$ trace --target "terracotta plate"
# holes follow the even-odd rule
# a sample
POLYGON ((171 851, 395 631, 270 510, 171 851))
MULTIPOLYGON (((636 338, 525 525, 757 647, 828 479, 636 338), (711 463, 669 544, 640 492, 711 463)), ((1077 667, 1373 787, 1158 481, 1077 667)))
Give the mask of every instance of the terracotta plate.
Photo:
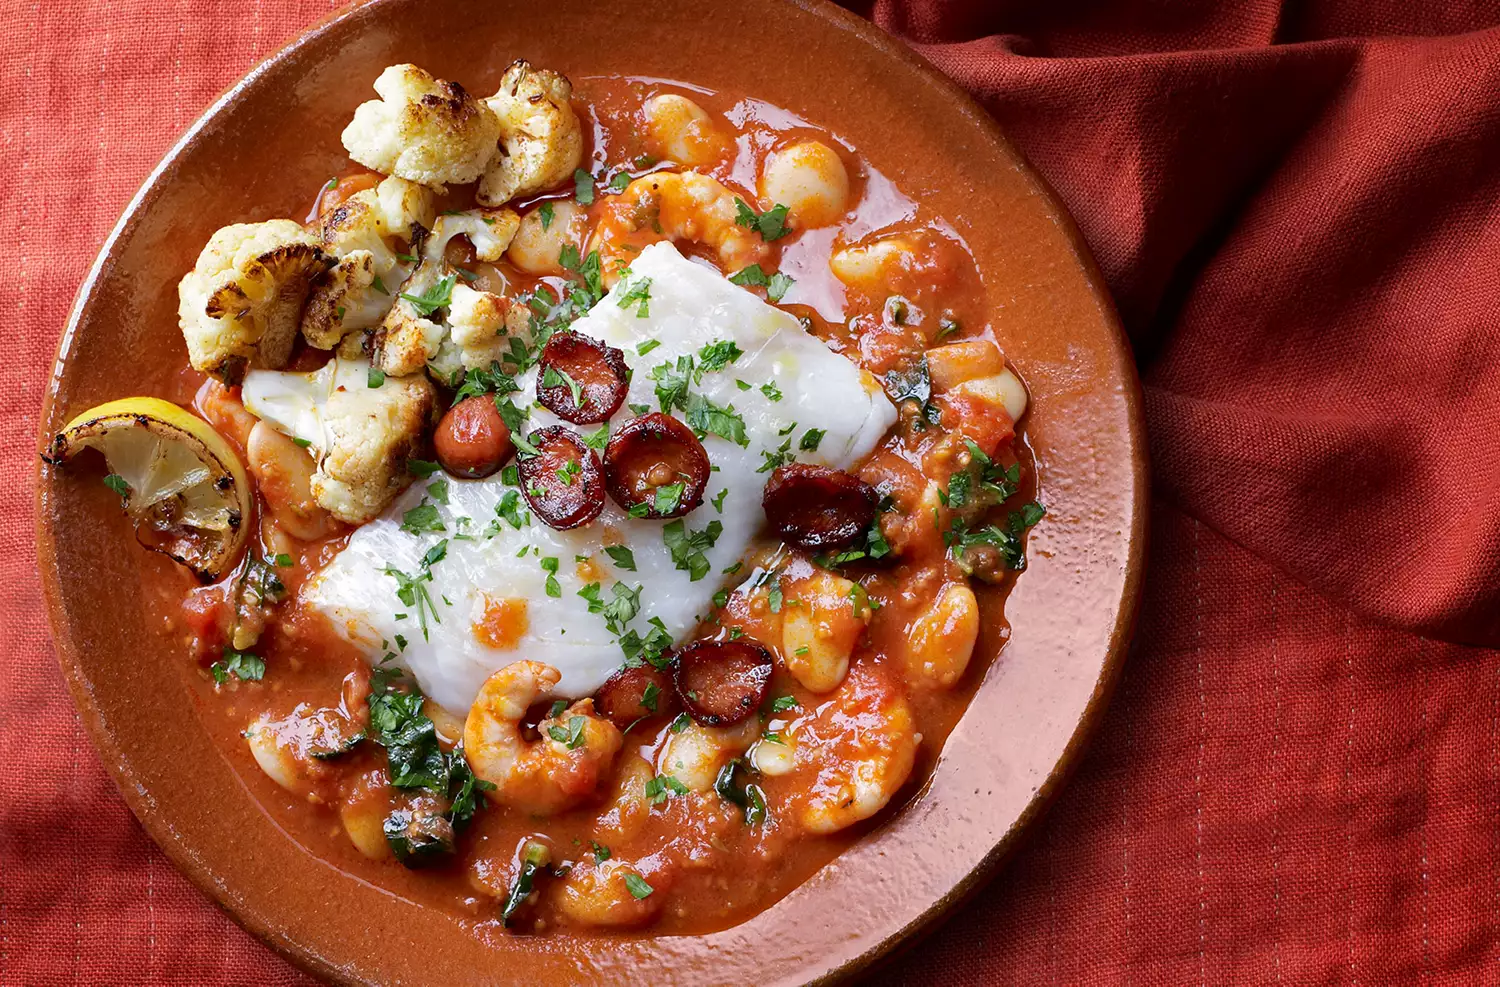
POLYGON ((981 646, 1000 652, 920 797, 779 903, 743 925, 714 935, 657 939, 510 939, 488 946, 448 913, 414 904, 349 876, 307 852, 263 812, 211 741, 174 669, 182 647, 145 619, 135 592, 140 553, 102 484, 73 482, 45 467, 38 476, 39 555, 60 660, 97 747, 135 813, 176 864, 250 929, 306 967, 338 980, 380 982, 578 982, 787 983, 851 975, 931 924, 984 881, 1059 784, 1101 712, 1125 651, 1140 579, 1145 497, 1143 437, 1132 361, 1099 276, 1069 218, 979 107, 909 51, 850 14, 816 0, 548 0, 378 0, 328 21, 267 62, 222 98, 169 154, 127 211, 90 273, 63 339, 42 424, 43 437, 93 403, 130 393, 163 393, 185 360, 176 323, 176 282, 219 224, 301 214, 308 191, 346 166, 338 135, 382 66, 408 60, 486 93, 517 55, 577 76, 613 73, 678 79, 761 98, 826 126, 956 226, 979 262, 1001 343, 1033 392, 1028 431, 1049 515, 1031 536, 1030 564, 1005 605, 1009 636, 991 605, 981 646))

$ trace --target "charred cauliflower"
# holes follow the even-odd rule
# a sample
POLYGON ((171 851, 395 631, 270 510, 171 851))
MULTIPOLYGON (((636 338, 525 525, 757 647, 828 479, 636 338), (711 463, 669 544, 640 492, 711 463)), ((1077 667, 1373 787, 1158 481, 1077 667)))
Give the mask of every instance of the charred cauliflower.
POLYGON ((338 258, 338 264, 315 284, 300 325, 304 336, 311 345, 321 349, 333 349, 350 332, 380 325, 412 268, 388 243, 393 237, 419 244, 434 221, 433 193, 421 185, 399 178, 387 178, 375 188, 359 192, 320 218, 319 237, 326 251, 338 258))
POLYGON ((310 483, 315 502, 344 522, 358 525, 374 518, 411 482, 406 461, 420 454, 423 437, 435 414, 435 390, 425 376, 387 377, 371 388, 370 365, 367 361, 335 359, 312 374, 251 372, 242 389, 245 406, 254 414, 306 444, 318 465, 310 483))
POLYGON ((315 238, 291 220, 273 220, 261 223, 229 225, 215 232, 200 254, 193 270, 179 282, 179 320, 193 368, 237 385, 250 366, 276 368, 286 365, 296 338, 301 314, 313 281, 335 263, 315 238))
POLYGON ((373 84, 380 98, 360 105, 342 135, 342 142, 353 160, 381 173, 400 177, 440 190, 448 183, 465 184, 479 177, 495 153, 501 126, 494 112, 467 93, 459 83, 437 79, 415 65, 403 64, 386 68, 373 84))
POLYGON ((476 193, 480 203, 497 207, 517 197, 551 188, 569 179, 582 162, 583 144, 581 123, 570 105, 572 86, 565 76, 550 70, 533 68, 527 61, 517 60, 506 70, 497 93, 484 102, 498 120, 499 152, 488 162, 476 193))
POLYGON ((509 337, 524 334, 529 322, 529 310, 512 299, 458 284, 454 286, 448 316, 449 333, 432 362, 444 380, 453 380, 460 370, 485 368, 500 361, 509 348, 509 337))
POLYGON ((488 366, 500 349, 496 335, 503 329, 510 306, 508 300, 486 292, 475 291, 459 283, 460 275, 444 259, 449 241, 460 235, 468 238, 479 260, 499 261, 519 226, 519 218, 512 210, 477 210, 441 215, 425 243, 419 268, 410 278, 374 336, 374 363, 385 373, 399 377, 429 368, 441 381, 448 382, 464 368, 488 366))

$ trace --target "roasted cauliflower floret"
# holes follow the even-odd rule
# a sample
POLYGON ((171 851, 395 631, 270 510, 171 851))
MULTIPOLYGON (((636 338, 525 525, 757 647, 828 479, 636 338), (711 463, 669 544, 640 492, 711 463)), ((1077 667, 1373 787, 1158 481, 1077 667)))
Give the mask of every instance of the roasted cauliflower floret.
POLYGON ((373 363, 387 375, 402 376, 420 373, 439 350, 447 333, 442 320, 458 279, 456 274, 445 272, 441 262, 428 260, 423 262, 405 285, 398 299, 388 312, 373 338, 373 363))
POLYGON ((462 212, 448 212, 437 218, 434 228, 423 249, 423 259, 442 260, 449 242, 458 235, 466 237, 474 249, 475 256, 482 261, 493 263, 501 259, 520 226, 520 217, 511 209, 476 209, 462 212))
POLYGON ((333 265, 333 259, 321 248, 317 239, 292 220, 274 220, 260 223, 227 225, 216 232, 201 252, 194 268, 179 282, 179 320, 193 367, 236 385, 250 366, 278 368, 287 363, 297 334, 300 317, 314 279, 333 265))
POLYGON ((427 367, 441 380, 448 383, 465 368, 488 366, 501 347, 495 337, 512 307, 506 298, 473 290, 460 282, 460 276, 445 260, 446 247, 453 238, 462 235, 470 241, 479 260, 499 261, 519 226, 519 218, 511 209, 480 210, 442 214, 423 248, 422 261, 383 320, 374 340, 375 362, 385 373, 398 376, 416 373, 427 367), (460 335, 471 343, 460 342, 460 335))
POLYGON ((386 178, 378 187, 360 192, 319 218, 319 237, 326 251, 339 258, 339 264, 316 282, 300 325, 309 344, 321 349, 332 349, 350 332, 380 325, 413 267, 390 246, 392 238, 420 242, 434 219, 433 192, 401 178, 386 178))
POLYGON ((373 84, 380 97, 359 106, 341 138, 352 159, 381 173, 400 177, 440 190, 448 183, 462 184, 474 181, 485 169, 496 150, 501 128, 494 112, 467 93, 459 83, 438 79, 415 65, 403 64, 387 67, 373 84))
POLYGON ((581 166, 583 151, 582 126, 570 103, 572 88, 568 78, 552 70, 536 69, 524 60, 517 60, 506 70, 497 93, 484 102, 498 119, 499 152, 488 163, 477 191, 477 200, 486 205, 499 206, 517 197, 551 188, 567 180, 581 166))
POLYGON ((509 348, 509 337, 523 334, 528 327, 529 309, 510 298, 472 289, 459 283, 453 289, 448 316, 449 334, 435 361, 444 379, 452 379, 458 367, 444 365, 450 362, 460 363, 465 370, 489 367, 492 363, 500 361, 509 348))
POLYGON ((323 422, 326 442, 311 483, 315 501, 339 519, 354 525, 374 519, 411 482, 406 462, 418 454, 425 433, 434 416, 436 396, 433 386, 424 375, 401 378, 386 378, 379 388, 347 387, 335 390, 327 404, 323 422))
POLYGON ((374 518, 404 489, 410 479, 406 460, 420 454, 420 447, 435 412, 435 391, 427 377, 385 378, 372 388, 368 361, 335 359, 314 373, 279 373, 259 371, 248 374, 242 393, 245 405, 253 414, 306 445, 317 466, 308 485, 317 504, 341 520, 356 525, 374 518))

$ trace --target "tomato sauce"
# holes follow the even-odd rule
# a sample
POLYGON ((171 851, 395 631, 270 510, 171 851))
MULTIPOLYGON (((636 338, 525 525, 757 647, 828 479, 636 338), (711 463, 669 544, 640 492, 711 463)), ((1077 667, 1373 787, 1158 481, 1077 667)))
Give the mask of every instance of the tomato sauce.
MULTIPOLYGON (((207 588, 164 559, 147 563, 146 600, 176 631, 199 712, 266 811, 309 851, 382 888, 462 916, 481 937, 549 933, 650 935, 707 933, 741 922, 777 901, 919 793, 996 650, 992 633, 968 660, 979 615, 966 609, 970 579, 994 582, 983 598, 983 622, 1004 637, 1003 598, 1013 579, 1000 546, 962 541, 983 518, 954 500, 954 476, 990 477, 1008 508, 1035 498, 1029 457, 1007 416, 983 390, 935 386, 927 377, 963 382, 966 364, 1003 366, 1003 357, 980 346, 933 359, 899 405, 901 419, 858 473, 884 496, 880 530, 890 557, 832 565, 808 551, 765 542, 743 562, 699 636, 764 641, 776 659, 766 705, 746 723, 757 742, 736 747, 740 769, 714 769, 716 787, 683 795, 658 779, 695 766, 679 746, 697 735, 667 696, 656 714, 632 724, 595 794, 577 807, 545 817, 490 803, 456 837, 456 852, 431 867, 407 868, 390 853, 381 827, 394 808, 411 800, 390 786, 384 747, 367 741, 370 665, 325 617, 298 605, 299 589, 344 547, 348 528, 307 543, 281 530, 262 499, 257 550, 284 589, 252 651, 266 662, 260 681, 220 680, 212 672, 231 636, 239 572, 207 588), (500 911, 520 875, 528 840, 546 844, 549 861, 535 876, 536 894, 504 928, 500 911), (263 728, 292 753, 295 793, 269 776, 245 738, 263 728), (861 819, 867 798, 884 805, 861 819)), ((587 222, 592 229, 624 183, 668 168, 642 109, 649 97, 685 96, 706 111, 710 124, 687 136, 714 159, 697 167, 753 205, 768 156, 799 141, 816 140, 835 150, 848 173, 848 213, 839 222, 772 241, 763 268, 795 279, 781 304, 828 345, 888 384, 935 347, 993 339, 974 260, 954 230, 833 134, 758 100, 656 79, 589 77, 575 80, 574 104, 586 128, 586 164, 596 187, 587 222), (874 278, 840 278, 832 263, 839 251, 896 242, 901 248, 874 278)), ((448 259, 474 273, 473 287, 513 296, 545 284, 560 292, 567 277, 527 275, 508 263, 478 264, 465 241, 455 239, 448 259)), ((184 371, 178 388, 243 454, 246 422, 236 418, 237 395, 184 371)), ((527 617, 514 601, 494 601, 475 632, 512 641, 527 617)), ((316 191, 310 221, 379 178, 353 171, 316 191)), ((464 723, 428 703, 435 730, 446 749, 459 741, 464 723)), ((569 187, 510 206, 521 212, 575 196, 569 187)), ((471 207, 471 188, 449 190, 440 208, 471 207)), ((720 259, 703 243, 679 242, 680 248, 711 263, 720 259)), ((306 370, 328 356, 305 349, 297 365, 306 370)))

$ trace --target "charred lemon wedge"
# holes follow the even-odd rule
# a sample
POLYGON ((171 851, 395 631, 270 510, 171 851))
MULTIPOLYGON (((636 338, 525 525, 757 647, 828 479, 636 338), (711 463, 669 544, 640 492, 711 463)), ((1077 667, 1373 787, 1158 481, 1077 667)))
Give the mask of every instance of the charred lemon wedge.
POLYGON ((129 397, 101 404, 80 414, 55 436, 42 458, 61 466, 85 448, 101 451, 111 472, 105 482, 121 496, 125 510, 134 523, 138 541, 147 548, 167 554, 196 573, 204 582, 214 580, 234 566, 246 540, 250 525, 250 484, 238 455, 212 427, 179 406, 155 397, 129 397))

